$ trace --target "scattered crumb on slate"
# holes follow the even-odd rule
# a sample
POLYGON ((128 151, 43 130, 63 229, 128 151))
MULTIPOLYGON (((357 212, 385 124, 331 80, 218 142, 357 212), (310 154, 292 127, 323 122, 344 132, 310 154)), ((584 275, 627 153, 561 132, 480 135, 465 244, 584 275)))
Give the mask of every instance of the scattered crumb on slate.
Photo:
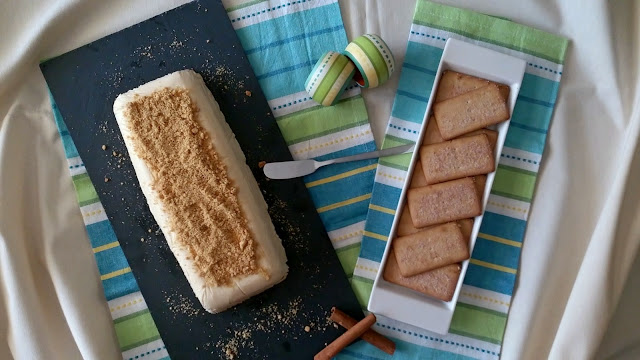
POLYGON ((176 314, 190 318, 195 317, 201 315, 204 310, 201 308, 200 304, 194 304, 190 299, 185 296, 181 294, 173 294, 165 297, 165 302, 168 306, 169 310, 176 314))
POLYGON ((103 145, 101 146, 102 150, 106 150, 107 148, 107 146, 105 145, 103 145))
POLYGON ((183 41, 179 41, 176 39, 168 46, 175 49, 180 48, 184 46, 182 42, 183 41))
POLYGON ((259 168, 263 168, 266 164, 266 161, 260 161, 258 164, 259 168))
POLYGON ((203 73, 208 76, 213 76, 213 80, 216 82, 218 87, 225 90, 230 91, 238 91, 244 88, 244 80, 238 81, 234 71, 228 67, 224 65, 217 65, 212 72, 208 69, 204 69, 203 73))
POLYGON ((216 345, 216 347, 222 350, 222 354, 228 359, 232 360, 237 358, 239 348, 254 348, 254 344, 251 338, 253 334, 249 329, 244 329, 239 331, 237 330, 232 332, 231 330, 227 330, 232 336, 228 339, 219 341, 216 345))
POLYGON ((305 332, 312 336, 311 330, 325 331, 331 322, 328 316, 320 315, 325 311, 315 312, 306 309, 301 297, 299 296, 284 304, 269 304, 255 310, 258 315, 251 321, 236 325, 240 329, 227 329, 227 335, 215 345, 225 359, 237 359, 241 350, 254 349, 253 336, 260 337, 264 334, 271 334, 270 337, 277 336, 276 341, 287 339, 297 340, 305 332))
POLYGON ((237 354, 237 348, 233 347, 227 347, 225 350, 225 355, 230 359, 235 359, 235 357, 237 354))
POLYGON ((246 89, 245 94, 246 96, 251 97, 252 95, 251 91, 247 90, 246 89))
MULTIPOLYGON (((281 229, 290 235, 282 241, 285 242, 285 248, 288 247, 299 252, 304 251, 308 248, 308 240, 311 236, 307 229, 302 229, 299 224, 291 221, 290 217, 286 214, 287 204, 280 199, 274 199, 274 200, 268 210, 276 228, 283 228, 281 229)), ((266 178, 264 179, 268 180, 270 179, 266 178)))
POLYGON ((104 181, 105 183, 110 181, 110 178, 106 177, 105 176, 104 181))

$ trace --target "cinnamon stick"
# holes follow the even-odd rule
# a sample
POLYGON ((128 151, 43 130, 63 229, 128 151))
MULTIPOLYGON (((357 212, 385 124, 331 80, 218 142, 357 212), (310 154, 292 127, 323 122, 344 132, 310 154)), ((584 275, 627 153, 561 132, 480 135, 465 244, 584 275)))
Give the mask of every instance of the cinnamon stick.
MULTIPOLYGON (((382 335, 372 329, 368 329, 365 333, 361 335, 361 339, 367 342, 392 356, 394 354, 396 346, 394 342, 382 335)), ((331 314, 330 319, 341 326, 348 330, 357 324, 357 320, 351 317, 337 308, 333 307, 331 310, 331 314)))
POLYGON ((352 327, 317 354, 315 355, 314 360, 330 360, 335 356, 343 349, 353 341, 355 340, 368 330, 375 322, 376 318, 374 314, 370 312, 364 319, 357 323, 352 327))

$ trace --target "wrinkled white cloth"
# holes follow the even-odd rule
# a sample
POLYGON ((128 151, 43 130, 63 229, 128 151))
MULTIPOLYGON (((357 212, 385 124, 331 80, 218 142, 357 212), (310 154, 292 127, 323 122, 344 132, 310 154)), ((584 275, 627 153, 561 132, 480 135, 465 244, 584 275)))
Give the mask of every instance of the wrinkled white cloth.
MULTIPOLYGON (((640 238, 640 4, 637 0, 601 1, 508 1, 479 2, 446 0, 450 4, 504 17, 570 38, 571 42, 525 239, 517 285, 507 325, 502 354, 503 359, 535 359, 640 358, 640 260, 635 262, 640 238)), ((41 1, 1 1, 0 7, 0 359, 112 359, 121 358, 93 256, 76 202, 60 140, 53 122, 45 81, 38 68, 39 60, 52 57, 186 2, 182 0, 41 1)), ((365 33, 378 33, 390 44, 398 63, 402 63, 415 0, 390 1, 346 0, 340 2, 349 38, 365 33)), ((397 72, 388 85, 364 93, 376 140, 382 139, 398 79, 397 72)))

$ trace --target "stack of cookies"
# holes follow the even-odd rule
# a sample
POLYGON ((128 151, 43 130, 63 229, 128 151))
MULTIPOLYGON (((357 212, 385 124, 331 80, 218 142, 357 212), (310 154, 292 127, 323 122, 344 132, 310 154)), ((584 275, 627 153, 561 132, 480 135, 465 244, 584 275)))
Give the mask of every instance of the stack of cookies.
POLYGON ((444 301, 450 301, 455 291, 461 270, 460 263, 470 257, 469 245, 474 219, 483 213, 483 197, 487 173, 495 171, 495 151, 498 133, 486 127, 510 119, 508 103, 509 87, 483 79, 451 71, 445 71, 442 75, 435 97, 432 115, 427 124, 407 196, 383 275, 385 280, 414 290, 444 301))

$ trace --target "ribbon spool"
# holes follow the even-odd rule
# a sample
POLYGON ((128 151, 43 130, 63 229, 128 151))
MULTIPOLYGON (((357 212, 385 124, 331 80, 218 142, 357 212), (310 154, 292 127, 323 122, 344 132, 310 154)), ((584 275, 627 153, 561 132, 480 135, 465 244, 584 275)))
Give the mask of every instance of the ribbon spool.
POLYGON ((346 48, 344 53, 355 65, 357 69, 354 79, 358 85, 364 88, 374 88, 383 84, 389 79, 395 68, 395 61, 392 53, 387 45, 378 35, 370 34, 365 34, 353 40, 346 48))
POLYGON ((336 103, 353 77, 355 70, 354 64, 344 55, 334 51, 328 51, 317 62, 308 77, 305 83, 305 89, 315 101, 325 106, 330 106, 336 103))

